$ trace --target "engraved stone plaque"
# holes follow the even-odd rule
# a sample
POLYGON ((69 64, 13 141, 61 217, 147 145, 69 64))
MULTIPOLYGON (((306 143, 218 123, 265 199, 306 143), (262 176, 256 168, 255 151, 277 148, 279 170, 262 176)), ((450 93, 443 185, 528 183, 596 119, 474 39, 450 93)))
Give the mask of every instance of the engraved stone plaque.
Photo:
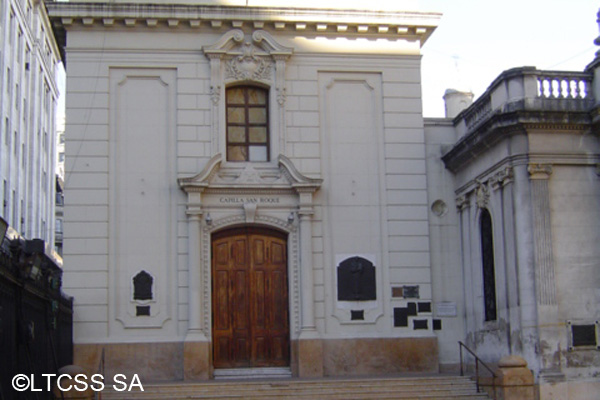
POLYGON ((457 315, 457 307, 455 302, 446 301, 444 302, 439 302, 435 304, 436 308, 436 315, 439 317, 456 317, 457 315))
POLYGON ((416 286, 404 286, 403 289, 404 294, 404 298, 419 298, 419 287, 418 285, 416 286))

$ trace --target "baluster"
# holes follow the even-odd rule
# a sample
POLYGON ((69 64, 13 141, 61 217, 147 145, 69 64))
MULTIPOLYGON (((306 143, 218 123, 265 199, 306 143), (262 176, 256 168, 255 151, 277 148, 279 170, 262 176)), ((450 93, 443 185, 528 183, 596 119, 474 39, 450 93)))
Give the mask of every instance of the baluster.
POLYGON ((552 94, 552 88, 551 81, 548 80, 548 78, 543 78, 543 87, 544 85, 543 97, 548 98, 550 98, 552 94))
POLYGON ((569 97, 569 83, 568 78, 564 77, 563 78, 559 78, 559 98, 563 98, 565 99, 569 97))
POLYGON ((589 93, 589 84, 587 81, 583 80, 581 80, 578 84, 578 88, 580 88, 580 94, 581 98, 587 98, 589 93))

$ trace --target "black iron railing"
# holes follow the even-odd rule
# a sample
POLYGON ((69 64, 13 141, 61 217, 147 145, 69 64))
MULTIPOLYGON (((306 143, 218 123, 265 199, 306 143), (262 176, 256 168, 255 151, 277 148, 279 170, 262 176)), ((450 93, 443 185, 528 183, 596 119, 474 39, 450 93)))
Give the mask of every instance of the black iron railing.
POLYGON ((492 395, 493 399, 496 399, 496 389, 495 382, 497 377, 493 370, 484 362, 470 349, 463 343, 459 340, 460 364, 460 375, 464 377, 463 352, 463 348, 470 354, 474 357, 475 361, 475 378, 477 391, 478 393, 481 391, 480 386, 480 382, 479 367, 480 363, 486 370, 490 372, 491 376, 492 388, 492 395))
POLYGON ((40 241, 27 241, 19 237, 12 240, 5 240, 0 246, 0 396, 1 400, 45 400, 53 396, 48 390, 18 392, 12 388, 12 378, 18 374, 23 374, 32 378, 37 388, 45 387, 46 383, 43 374, 56 374, 59 368, 72 363, 73 359, 72 326, 73 312, 72 298, 66 297, 61 291, 62 272, 58 265, 44 253, 40 241))

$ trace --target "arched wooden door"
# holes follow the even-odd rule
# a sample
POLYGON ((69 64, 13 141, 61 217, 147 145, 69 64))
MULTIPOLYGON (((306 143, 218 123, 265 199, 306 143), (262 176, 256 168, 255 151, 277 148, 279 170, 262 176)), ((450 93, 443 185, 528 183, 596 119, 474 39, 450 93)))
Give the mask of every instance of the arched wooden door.
POLYGON ((217 233, 212 236, 212 257, 213 367, 218 368, 271 367, 289 366, 290 357, 286 244, 286 236, 276 231, 259 228, 241 228, 217 233))

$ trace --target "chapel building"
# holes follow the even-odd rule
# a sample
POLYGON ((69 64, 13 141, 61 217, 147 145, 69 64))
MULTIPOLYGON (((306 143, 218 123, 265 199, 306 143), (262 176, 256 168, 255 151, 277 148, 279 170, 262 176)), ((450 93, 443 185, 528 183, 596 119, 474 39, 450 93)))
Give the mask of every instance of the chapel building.
POLYGON ((598 371, 598 290, 600 286, 600 157, 596 105, 600 79, 593 79, 598 59, 584 72, 551 72, 522 67, 502 73, 476 102, 462 110, 461 93, 448 92, 449 118, 423 119, 421 100, 421 48, 437 26, 441 14, 400 9, 365 10, 351 1, 323 7, 316 2, 240 1, 91 1, 47 4, 65 58, 67 85, 64 244, 64 290, 75 298, 75 362, 94 371, 102 358, 109 373, 138 373, 145 380, 208 380, 226 376, 263 373, 275 376, 312 377, 458 371, 460 340, 492 365, 508 354, 522 355, 533 370, 543 398, 557 398, 555 392, 598 386, 593 377, 598 371))

